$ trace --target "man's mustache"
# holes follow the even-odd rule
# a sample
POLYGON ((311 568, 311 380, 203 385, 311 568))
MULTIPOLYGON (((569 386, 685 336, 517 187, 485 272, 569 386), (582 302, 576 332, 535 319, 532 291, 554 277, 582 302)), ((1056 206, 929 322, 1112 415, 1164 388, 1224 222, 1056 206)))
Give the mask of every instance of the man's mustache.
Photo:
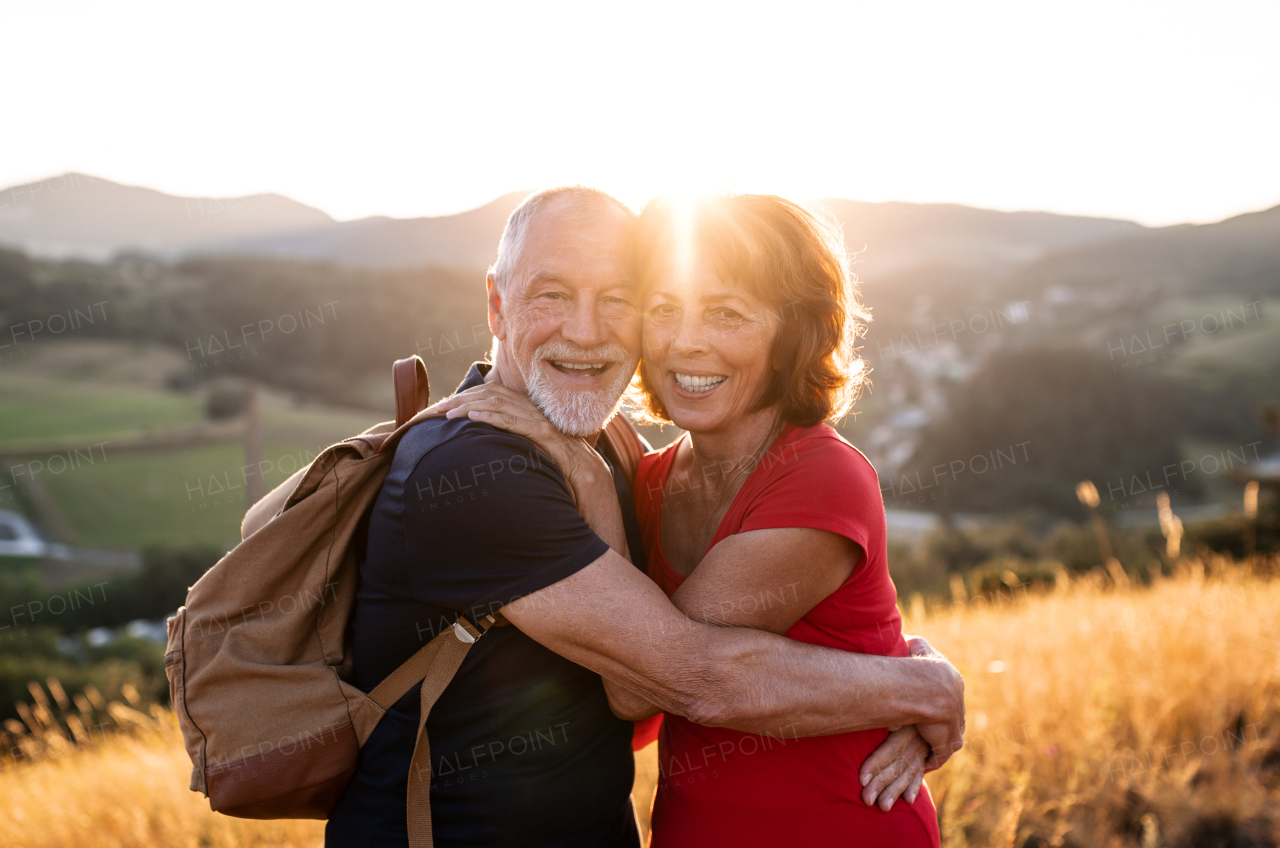
POLYGON ((626 363, 632 361, 631 354, 619 345, 610 343, 601 345, 588 349, 562 342, 548 342, 539 347, 534 354, 535 361, 561 359, 597 362, 626 363))

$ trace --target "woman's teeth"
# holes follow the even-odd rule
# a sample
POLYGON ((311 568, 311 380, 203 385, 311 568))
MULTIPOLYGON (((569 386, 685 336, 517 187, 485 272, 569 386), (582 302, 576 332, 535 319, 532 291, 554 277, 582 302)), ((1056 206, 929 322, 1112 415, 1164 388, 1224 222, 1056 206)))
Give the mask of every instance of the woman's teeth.
POLYGON ((682 389, 692 392, 700 392, 707 391, 724 381, 727 377, 722 375, 704 377, 687 375, 678 373, 674 373, 675 380, 682 389))

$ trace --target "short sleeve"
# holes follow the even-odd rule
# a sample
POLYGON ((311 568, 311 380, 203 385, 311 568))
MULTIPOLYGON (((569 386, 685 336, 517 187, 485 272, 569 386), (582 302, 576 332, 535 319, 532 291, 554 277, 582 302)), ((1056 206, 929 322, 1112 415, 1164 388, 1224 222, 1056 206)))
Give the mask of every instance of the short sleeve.
POLYGON ((523 438, 477 423, 425 454, 407 478, 403 496, 403 518, 409 567, 408 574, 416 597, 441 607, 481 616, 572 575, 604 555, 609 549, 578 513, 565 480, 555 462, 523 438))
POLYGON ((847 537, 867 551, 871 539, 878 535, 875 529, 884 525, 884 507, 876 473, 865 457, 850 445, 833 434, 799 438, 765 456, 761 461, 770 464, 763 485, 746 508, 738 532, 787 527, 822 529, 847 537))

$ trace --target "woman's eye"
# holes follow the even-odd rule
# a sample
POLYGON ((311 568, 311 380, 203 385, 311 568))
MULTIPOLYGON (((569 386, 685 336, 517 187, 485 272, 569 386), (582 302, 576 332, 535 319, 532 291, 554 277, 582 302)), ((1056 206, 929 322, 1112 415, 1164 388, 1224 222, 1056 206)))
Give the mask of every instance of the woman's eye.
POLYGON ((671 317, 676 313, 676 309, 671 304, 660 304, 653 309, 652 313, 655 317, 666 318, 671 317))
POLYGON ((739 319, 743 316, 735 310, 726 307, 718 310, 714 313, 714 316, 722 320, 734 320, 739 319))
POLYGON ((547 299, 558 300, 564 299, 560 293, 556 292, 547 292, 542 296, 547 299))

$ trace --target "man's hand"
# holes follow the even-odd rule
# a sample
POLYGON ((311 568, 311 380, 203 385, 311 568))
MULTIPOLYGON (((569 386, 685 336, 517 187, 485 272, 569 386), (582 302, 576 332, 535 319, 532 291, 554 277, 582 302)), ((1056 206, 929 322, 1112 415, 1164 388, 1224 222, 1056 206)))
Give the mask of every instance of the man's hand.
POLYGON ((964 682, 958 671, 921 636, 906 636, 912 657, 935 666, 940 692, 946 692, 951 698, 951 707, 946 712, 948 719, 940 722, 916 724, 916 729, 921 737, 931 746, 932 753, 926 762, 926 771, 939 768, 962 747, 965 728, 964 682))
POLYGON ((950 694, 954 706, 950 711, 953 720, 890 729, 890 734, 864 762, 859 771, 863 800, 868 806, 876 804, 884 811, 889 811, 899 797, 905 797, 908 803, 914 803, 926 772, 938 768, 963 745, 964 719, 963 680, 942 654, 938 652, 922 637, 905 635, 911 656, 936 664, 940 690, 950 694))

